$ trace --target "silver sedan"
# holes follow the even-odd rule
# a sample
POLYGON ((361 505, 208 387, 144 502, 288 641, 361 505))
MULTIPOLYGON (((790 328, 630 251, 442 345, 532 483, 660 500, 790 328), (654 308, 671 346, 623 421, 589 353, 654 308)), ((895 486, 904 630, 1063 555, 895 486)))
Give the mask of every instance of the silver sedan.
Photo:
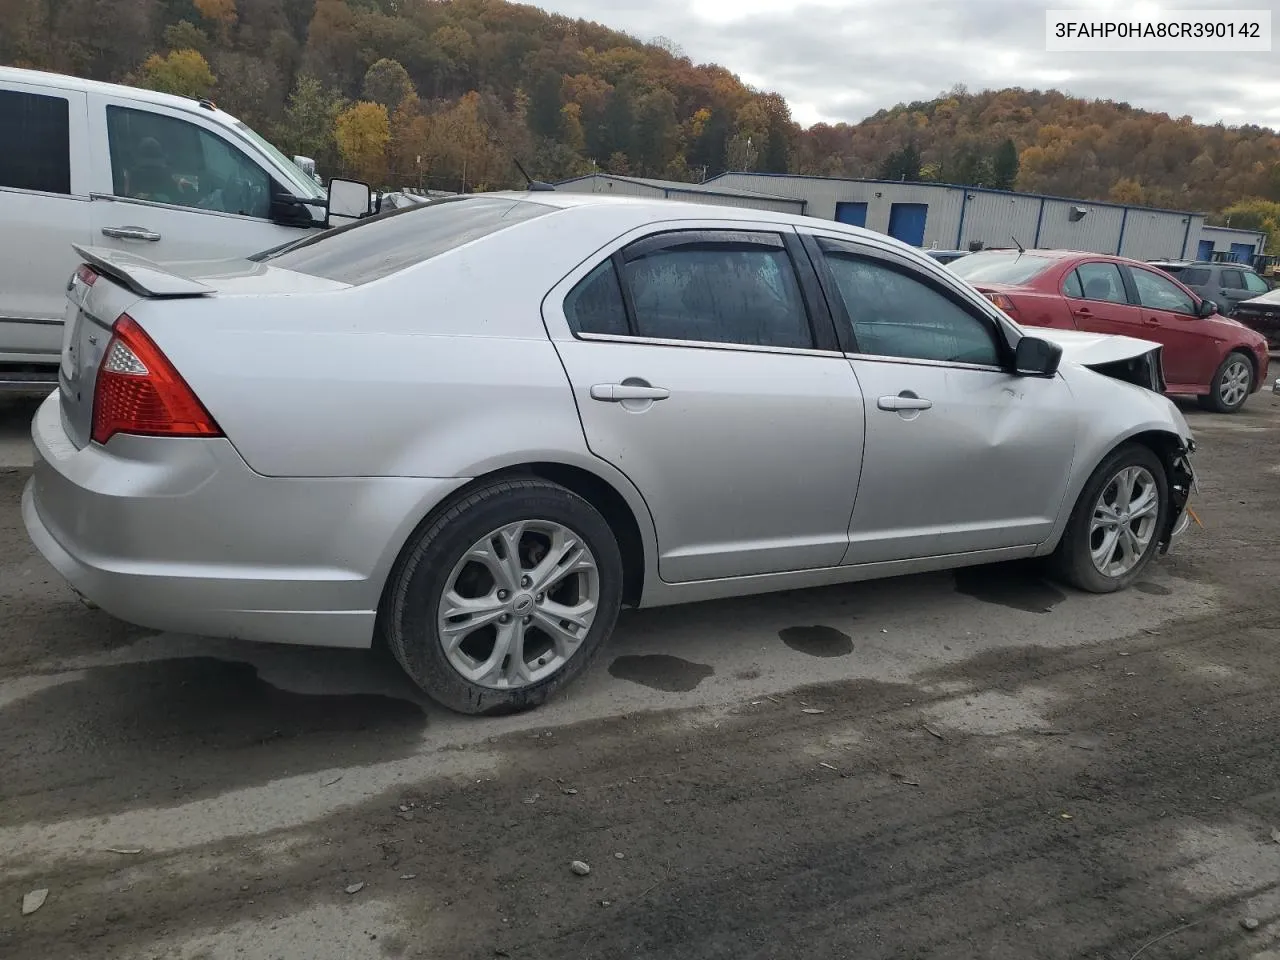
POLYGON ((1144 341, 1022 328, 926 254, 884 236, 831 222, 753 210, 536 192, 462 196, 391 211, 243 261, 161 265, 117 251, 78 249, 84 263, 70 282, 60 389, 41 406, 32 425, 38 460, 22 501, 31 540, 82 596, 120 618, 151 628, 282 643, 366 647, 381 637, 424 692, 458 712, 495 713, 533 707, 581 673, 612 631, 620 607, 669 604, 1044 556, 1065 580, 1089 592, 1123 589, 1186 527, 1193 442, 1186 421, 1161 391, 1160 347, 1144 341))

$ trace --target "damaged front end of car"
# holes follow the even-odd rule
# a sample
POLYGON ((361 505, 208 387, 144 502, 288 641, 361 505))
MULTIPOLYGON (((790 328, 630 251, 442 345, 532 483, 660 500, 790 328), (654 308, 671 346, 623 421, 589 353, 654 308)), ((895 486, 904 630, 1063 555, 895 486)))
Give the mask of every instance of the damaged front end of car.
POLYGON ((1191 493, 1198 488, 1195 473, 1190 458, 1195 449, 1195 440, 1188 438, 1185 442, 1177 441, 1167 444, 1162 454, 1169 485, 1169 508, 1164 527, 1160 532, 1158 550, 1160 555, 1166 554, 1174 541, 1186 531, 1192 520, 1199 522, 1190 506, 1191 493))

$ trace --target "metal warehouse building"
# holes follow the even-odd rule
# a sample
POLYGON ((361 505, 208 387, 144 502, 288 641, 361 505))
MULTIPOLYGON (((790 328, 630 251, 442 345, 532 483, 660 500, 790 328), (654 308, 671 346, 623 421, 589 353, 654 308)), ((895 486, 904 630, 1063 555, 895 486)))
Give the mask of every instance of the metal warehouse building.
POLYGON ((1059 248, 1118 254, 1141 260, 1164 258, 1211 259, 1215 252, 1243 261, 1264 252, 1265 233, 1206 225, 1203 214, 943 184, 832 178, 785 174, 727 173, 697 184, 596 173, 557 184, 557 190, 675 199, 712 204, 749 207, 801 214, 866 227, 919 247, 968 250, 973 245, 1008 247, 1016 240, 1029 248, 1059 248))

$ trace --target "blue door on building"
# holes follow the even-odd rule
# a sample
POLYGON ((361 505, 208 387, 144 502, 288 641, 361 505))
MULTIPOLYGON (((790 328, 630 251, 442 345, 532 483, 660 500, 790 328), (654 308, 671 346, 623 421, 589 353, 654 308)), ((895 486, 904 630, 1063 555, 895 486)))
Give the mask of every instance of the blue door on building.
POLYGON ((1197 260, 1204 261, 1213 261, 1214 243, 1212 240, 1200 240, 1198 245, 1197 254, 1197 260))
POLYGON ((928 208, 927 204, 907 203, 895 203, 891 205, 888 231, 889 235, 913 246, 922 247, 924 243, 925 228, 928 208))
POLYGON ((1238 262, 1245 263, 1250 263, 1255 251, 1254 245, 1242 243, 1232 243, 1230 247, 1232 259, 1238 262))
POLYGON ((859 227, 865 227, 866 221, 868 204, 864 202, 836 202, 835 220, 838 222, 859 227))

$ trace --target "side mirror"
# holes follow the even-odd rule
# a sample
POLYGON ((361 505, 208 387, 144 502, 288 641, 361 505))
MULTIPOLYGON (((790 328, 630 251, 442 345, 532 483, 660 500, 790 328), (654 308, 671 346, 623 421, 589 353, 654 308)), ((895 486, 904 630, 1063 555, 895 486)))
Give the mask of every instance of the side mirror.
POLYGON ((1206 318, 1215 315, 1219 313, 1219 306, 1215 301, 1206 299, 1200 302, 1197 313, 1200 318, 1206 318))
POLYGON ((363 218, 371 213, 372 190, 368 184, 359 181, 338 179, 330 179, 328 201, 328 215, 349 218, 363 218))
POLYGON ((277 194, 272 197, 269 218, 273 222, 286 226, 294 226, 306 228, 324 225, 317 221, 311 212, 306 201, 301 198, 282 194, 277 194))
POLYGON ((1023 336, 1017 343, 1015 350, 1015 371, 1018 375, 1047 377, 1056 374, 1062 355, 1062 346, 1041 338, 1030 336, 1023 336))

